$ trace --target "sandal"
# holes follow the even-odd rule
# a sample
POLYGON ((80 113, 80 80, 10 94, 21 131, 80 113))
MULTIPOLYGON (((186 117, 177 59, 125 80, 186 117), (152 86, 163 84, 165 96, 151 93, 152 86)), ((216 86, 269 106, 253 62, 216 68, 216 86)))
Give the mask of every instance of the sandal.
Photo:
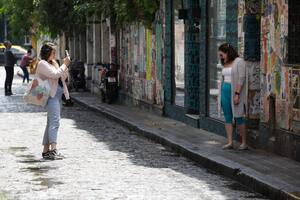
POLYGON ((239 150, 248 150, 248 146, 245 144, 241 144, 238 149, 239 150))
POLYGON ((233 145, 231 144, 227 144, 222 147, 223 150, 233 149, 233 145))

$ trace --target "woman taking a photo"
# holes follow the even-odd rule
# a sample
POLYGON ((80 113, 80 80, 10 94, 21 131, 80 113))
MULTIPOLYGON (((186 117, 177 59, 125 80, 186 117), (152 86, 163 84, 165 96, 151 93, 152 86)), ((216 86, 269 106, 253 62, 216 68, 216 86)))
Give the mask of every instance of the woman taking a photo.
POLYGON ((56 146, 57 144, 57 136, 58 130, 60 123, 61 101, 62 96, 63 92, 68 94, 67 87, 62 88, 58 83, 60 78, 63 83, 67 75, 67 70, 70 63, 70 59, 68 57, 64 58, 62 66, 59 67, 55 60, 55 53, 56 51, 53 44, 47 43, 42 46, 40 53, 41 61, 39 61, 36 72, 36 76, 41 79, 44 80, 48 79, 50 87, 50 96, 47 103, 46 107, 47 111, 47 123, 43 139, 43 145, 44 147, 42 155, 44 159, 49 159, 53 160, 58 159, 62 159, 62 155, 58 154, 56 146))
POLYGON ((227 144, 223 146, 223 149, 233 149, 233 141, 232 137, 233 133, 233 124, 236 123, 238 131, 242 138, 242 143, 239 147, 239 150, 244 150, 248 149, 246 142, 246 128, 245 119, 247 103, 246 80, 246 71, 244 59, 240 58, 236 50, 229 44, 225 43, 220 46, 218 50, 219 52, 219 57, 223 66, 222 73, 222 77, 220 91, 219 96, 220 104, 223 110, 225 119, 225 127, 227 135, 227 144))

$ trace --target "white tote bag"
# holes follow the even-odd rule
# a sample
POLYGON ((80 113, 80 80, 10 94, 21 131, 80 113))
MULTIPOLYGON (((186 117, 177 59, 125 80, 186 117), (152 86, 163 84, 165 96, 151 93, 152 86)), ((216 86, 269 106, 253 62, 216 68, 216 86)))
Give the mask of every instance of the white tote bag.
POLYGON ((39 78, 34 78, 33 80, 28 87, 23 97, 26 103, 44 107, 47 103, 50 93, 50 85, 48 79, 44 80, 43 80, 39 78))

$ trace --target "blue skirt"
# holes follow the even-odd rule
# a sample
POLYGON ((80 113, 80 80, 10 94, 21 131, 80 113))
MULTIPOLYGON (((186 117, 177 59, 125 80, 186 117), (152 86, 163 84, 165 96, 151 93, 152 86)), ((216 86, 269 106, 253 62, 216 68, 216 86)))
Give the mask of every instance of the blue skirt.
MULTIPOLYGON (((221 105, 224 113, 225 123, 230 124, 232 124, 233 114, 232 110, 232 106, 231 101, 232 103, 231 92, 231 83, 229 83, 223 82, 221 88, 221 105)), ((243 117, 237 117, 239 118, 235 118, 237 125, 241 125, 245 123, 245 121, 243 117)))

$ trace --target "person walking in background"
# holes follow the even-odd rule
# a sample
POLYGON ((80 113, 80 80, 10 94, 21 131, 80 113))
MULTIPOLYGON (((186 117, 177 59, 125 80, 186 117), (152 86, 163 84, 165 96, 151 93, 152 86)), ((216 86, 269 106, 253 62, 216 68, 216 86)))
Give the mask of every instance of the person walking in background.
POLYGON ((39 61, 36 72, 36 76, 41 79, 44 80, 48 79, 51 88, 50 91, 50 96, 47 103, 46 107, 47 111, 47 123, 44 134, 43 141, 43 147, 42 157, 45 159, 49 159, 53 160, 58 159, 64 158, 58 153, 57 148, 57 135, 60 124, 61 100, 63 92, 68 95, 67 87, 62 88, 58 83, 60 78, 65 86, 65 80, 67 76, 67 72, 70 61, 69 57, 64 58, 63 63, 60 67, 55 60, 55 55, 56 51, 53 44, 47 43, 41 47, 40 55, 41 61, 39 61))
POLYGON ((30 73, 35 74, 36 68, 38 62, 37 53, 36 55, 36 50, 31 46, 29 46, 29 50, 31 50, 31 52, 30 56, 32 60, 30 64, 29 65, 29 69, 30 73))
POLYGON ((245 150, 248 148, 246 142, 246 128, 245 119, 247 104, 247 92, 246 69, 244 59, 240 58, 236 50, 230 44, 226 43, 220 46, 218 50, 219 52, 219 57, 223 66, 222 73, 222 80, 220 80, 221 85, 219 93, 219 104, 222 108, 224 113, 225 121, 225 127, 227 135, 227 144, 223 146, 223 149, 233 149, 233 124, 236 123, 238 131, 242 138, 242 142, 240 146, 239 145, 239 150, 245 150))
POLYGON ((27 68, 32 60, 31 55, 31 49, 28 49, 27 54, 25 54, 22 58, 20 65, 21 70, 22 68, 23 74, 23 83, 25 83, 25 79, 26 79, 28 84, 29 82, 29 73, 27 68))
POLYGON ((5 49, 6 47, 4 54, 4 64, 6 73, 5 86, 4 84, 5 92, 5 96, 9 96, 13 94, 12 91, 12 85, 14 74, 14 66, 16 63, 17 59, 15 55, 10 50, 12 45, 10 41, 5 41, 4 43, 5 49))
POLYGON ((32 47, 34 46, 29 46, 29 51, 30 49, 31 53, 30 57, 33 59, 37 58, 36 57, 36 53, 34 48, 32 47))

